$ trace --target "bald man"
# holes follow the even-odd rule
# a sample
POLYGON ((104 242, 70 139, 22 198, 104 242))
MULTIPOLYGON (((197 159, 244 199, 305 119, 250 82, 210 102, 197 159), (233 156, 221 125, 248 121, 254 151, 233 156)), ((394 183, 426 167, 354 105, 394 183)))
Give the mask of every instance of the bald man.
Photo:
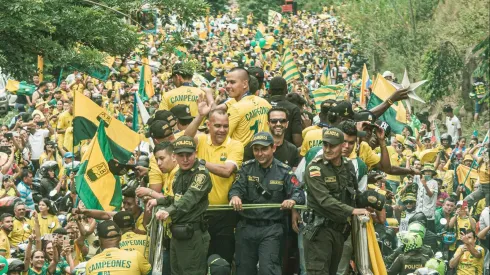
POLYGON ((240 141, 244 146, 248 144, 256 133, 264 131, 268 133, 269 129, 267 119, 268 112, 271 106, 265 99, 258 97, 250 93, 249 88, 249 74, 244 68, 233 68, 226 76, 227 85, 226 88, 232 100, 230 101, 237 101, 228 106, 229 122, 229 136, 233 139, 240 141))

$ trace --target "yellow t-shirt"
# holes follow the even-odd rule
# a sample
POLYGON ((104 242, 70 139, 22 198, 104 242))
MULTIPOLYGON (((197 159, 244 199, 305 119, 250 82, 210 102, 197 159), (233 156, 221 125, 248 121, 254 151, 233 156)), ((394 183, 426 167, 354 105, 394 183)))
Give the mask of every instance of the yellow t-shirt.
POLYGON ((139 216, 135 223, 135 227, 140 230, 146 232, 146 229, 144 225, 144 213, 142 212, 139 216))
POLYGON ((162 185, 162 193, 166 196, 173 196, 172 184, 175 177, 175 173, 178 171, 179 167, 178 165, 169 173, 162 173, 159 168, 155 157, 153 155, 150 157, 150 161, 149 184, 152 185, 162 185))
POLYGON ((61 227, 58 219, 57 216, 52 215, 50 214, 45 218, 41 217, 41 214, 38 214, 38 219, 40 226, 41 236, 43 236, 46 234, 52 234, 54 230, 61 227))
POLYGON ((480 184, 490 184, 490 179, 488 165, 484 162, 482 162, 481 166, 478 171, 479 178, 480 180, 480 184))
POLYGON ((16 246, 20 243, 24 241, 28 240, 29 236, 32 234, 34 226, 33 221, 27 218, 26 218, 22 221, 21 221, 14 217, 13 222, 13 229, 10 233, 9 236, 10 242, 12 246, 16 246))
MULTIPOLYGON (((241 166, 243 160, 244 148, 240 142, 227 137, 221 146, 213 146, 210 135, 198 135, 197 156, 198 158, 214 164, 219 164, 232 163, 239 169, 241 166)), ((224 204, 228 204, 228 194, 236 175, 233 175, 228 178, 222 178, 210 172, 210 175, 213 187, 209 195, 209 202, 211 205, 224 204)))
POLYGON ((316 146, 322 146, 322 139, 323 129, 319 128, 321 129, 312 130, 307 133, 304 138, 301 146, 300 155, 304 157, 310 149, 316 146))
POLYGON ((7 196, 14 197, 16 196, 16 192, 15 192, 14 188, 10 188, 7 192, 6 189, 2 188, 1 190, 0 188, 0 197, 4 195, 6 192, 7 194, 7 196))
MULTIPOLYGON (((57 127, 58 130, 65 130, 65 131, 70 127, 72 126, 73 116, 67 111, 65 111, 59 115, 57 127)), ((65 134, 57 134, 58 145, 61 146, 63 146, 65 134)))
POLYGON ((71 92, 72 91, 83 93, 83 92, 85 88, 85 87, 83 83, 75 84, 77 83, 73 84, 70 88, 71 92))
POLYGON ((137 251, 128 251, 117 248, 107 248, 87 262, 86 269, 86 275, 110 274, 113 275, 144 274, 142 275, 150 274, 151 270, 151 266, 141 253, 137 251))
POLYGON ((175 106, 181 104, 189 106, 191 115, 195 117, 198 115, 197 101, 200 95, 204 95, 204 92, 200 89, 195 87, 185 86, 180 87, 172 90, 168 92, 163 94, 163 97, 159 109, 162 110, 169 110, 175 106))
POLYGON ((8 236, 4 231, 5 230, 0 229, 0 252, 5 253, 6 253, 5 258, 7 259, 11 258, 10 249, 10 242, 8 236))
MULTIPOLYGON (((365 142, 361 142, 359 150, 359 158, 368 166, 368 170, 372 170, 374 166, 380 162, 380 156, 376 154, 374 150, 369 146, 369 144, 365 142)), ((355 159, 357 156, 356 150, 354 150, 349 157, 349 159, 355 159)))
MULTIPOLYGON (((470 251, 465 251, 461 257, 459 263, 457 267, 457 275, 483 275, 483 267, 484 263, 485 253, 484 249, 480 246, 476 245, 475 248, 478 252, 482 254, 482 257, 478 259, 478 258, 473 257, 470 251)), ((460 253, 463 247, 464 246, 459 246, 455 253, 460 253)))
MULTIPOLYGON (((390 158, 390 162, 392 166, 400 166, 401 162, 401 159, 393 146, 387 146, 388 153, 390 158)), ((400 182, 400 176, 398 175, 390 175, 388 173, 386 179, 392 181, 400 182)))
MULTIPOLYGON (((75 151, 73 146, 73 127, 68 127, 64 135, 63 143, 63 147, 67 149, 68 152, 73 152, 75 151)), ((76 146, 76 147, 75 150, 76 149, 80 146, 76 146)))
POLYGON ((317 125, 312 125, 314 126, 310 126, 304 129, 303 128, 302 134, 302 138, 304 139, 306 135, 309 131, 314 130, 321 129, 321 127, 317 125))
POLYGON ((149 250, 149 243, 147 240, 147 236, 145 235, 137 234, 133 232, 127 232, 121 236, 120 247, 122 249, 128 251, 137 251, 143 255, 147 258, 148 258, 149 250))
POLYGON ((252 95, 246 96, 236 103, 230 106, 228 110, 229 116, 229 136, 233 139, 241 142, 245 146, 250 142, 254 134, 262 131, 267 132, 269 131, 268 122, 268 111, 273 107, 265 99, 252 95))

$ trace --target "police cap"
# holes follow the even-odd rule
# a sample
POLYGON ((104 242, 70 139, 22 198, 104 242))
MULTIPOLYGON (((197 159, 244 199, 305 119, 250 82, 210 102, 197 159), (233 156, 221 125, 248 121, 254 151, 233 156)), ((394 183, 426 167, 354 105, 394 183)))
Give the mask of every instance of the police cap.
POLYGON ((251 146, 256 145, 269 146, 273 144, 274 143, 273 138, 271 134, 267 132, 259 132, 253 136, 251 143, 251 146))
POLYGON ((181 153, 192 153, 196 151, 196 145, 194 141, 194 138, 187 136, 181 136, 173 143, 174 149, 174 153, 178 154, 181 153))
POLYGON ((344 134, 340 129, 336 128, 330 128, 323 131, 323 141, 328 143, 331 145, 336 146, 344 142, 344 134))

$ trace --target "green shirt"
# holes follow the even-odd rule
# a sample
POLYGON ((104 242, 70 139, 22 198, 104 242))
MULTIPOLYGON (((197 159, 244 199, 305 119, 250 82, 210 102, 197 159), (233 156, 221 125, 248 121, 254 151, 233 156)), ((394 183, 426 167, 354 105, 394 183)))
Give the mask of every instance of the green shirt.
POLYGON ((48 275, 48 268, 47 266, 43 266, 40 272, 39 273, 34 270, 33 268, 29 268, 27 275, 48 275))

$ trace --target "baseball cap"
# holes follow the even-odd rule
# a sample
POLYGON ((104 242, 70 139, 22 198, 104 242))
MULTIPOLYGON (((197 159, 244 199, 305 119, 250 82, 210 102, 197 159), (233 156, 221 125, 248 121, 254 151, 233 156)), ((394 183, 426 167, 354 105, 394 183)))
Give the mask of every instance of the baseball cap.
POLYGON ((231 270, 230 264, 227 261, 216 254, 212 254, 214 255, 210 255, 207 262, 208 266, 208 273, 211 275, 229 275, 231 270))
POLYGON ((260 83, 263 81, 264 77, 264 72, 261 68, 257 67, 251 67, 249 68, 248 69, 249 75, 251 75, 255 77, 259 80, 259 84, 260 83))
POLYGON ((340 144, 344 142, 344 134, 340 129, 336 128, 329 128, 331 129, 326 129, 323 133, 323 141, 335 146, 340 144))
POLYGON ((341 102, 336 102, 336 104, 333 104, 331 108, 330 107, 330 112, 335 115, 346 118, 351 118, 355 115, 354 114, 351 103, 347 101, 339 101, 341 102))
POLYGON ((256 145, 269 146, 273 144, 274 143, 273 138, 271 134, 267 132, 259 132, 253 136, 251 143, 251 146, 256 145))
POLYGON ((391 134, 391 128, 388 123, 384 122, 386 121, 377 120, 375 123, 377 125, 385 131, 385 137, 389 137, 391 134))
POLYGON ((154 116, 150 118, 147 122, 148 125, 150 125, 155 121, 160 120, 168 122, 171 126, 172 125, 172 121, 175 121, 176 118, 171 111, 165 110, 159 110, 155 112, 154 116))
POLYGON ((173 115, 179 119, 193 119, 193 116, 191 116, 190 109, 187 105, 181 104, 179 104, 175 106, 170 110, 173 115))
POLYGON ((97 231, 99 238, 111 238, 120 236, 120 229, 114 221, 110 220, 107 220, 102 222, 97 225, 97 231))
POLYGON ((131 228, 133 227, 135 222, 133 217, 130 212, 126 211, 120 211, 113 216, 113 220, 119 228, 131 228))
POLYGON ((394 75, 393 73, 389 71, 385 71, 382 75, 384 78, 387 77, 392 77, 393 79, 394 75))
POLYGON ((67 152, 64 154, 64 158, 74 158, 75 157, 73 153, 71 152, 67 152))
POLYGON ((371 125, 374 125, 376 120, 376 117, 371 111, 367 110, 363 110, 356 113, 354 113, 354 120, 357 122, 365 121, 369 121, 371 125))
POLYGON ((194 139, 194 138, 187 136, 181 136, 173 143, 174 149, 174 153, 178 154, 179 153, 192 153, 196 151, 196 145, 194 139))
POLYGON ((287 91, 287 84, 286 80, 283 77, 277 76, 270 80, 269 89, 272 90, 276 90, 287 91))
POLYGON ((172 135, 173 133, 171 127, 168 122, 160 120, 156 120, 158 121, 155 121, 151 124, 147 133, 147 137, 150 137, 160 139, 168 137, 172 135))
POLYGON ((385 196, 379 193, 375 190, 367 190, 361 194, 359 201, 360 201, 360 205, 359 206, 364 208, 367 207, 371 207, 376 210, 381 211, 383 208, 386 201, 386 200, 385 196))
POLYGON ((336 104, 336 100, 331 99, 327 99, 321 103, 321 113, 323 114, 327 114, 330 109, 331 109, 334 104, 336 104))

